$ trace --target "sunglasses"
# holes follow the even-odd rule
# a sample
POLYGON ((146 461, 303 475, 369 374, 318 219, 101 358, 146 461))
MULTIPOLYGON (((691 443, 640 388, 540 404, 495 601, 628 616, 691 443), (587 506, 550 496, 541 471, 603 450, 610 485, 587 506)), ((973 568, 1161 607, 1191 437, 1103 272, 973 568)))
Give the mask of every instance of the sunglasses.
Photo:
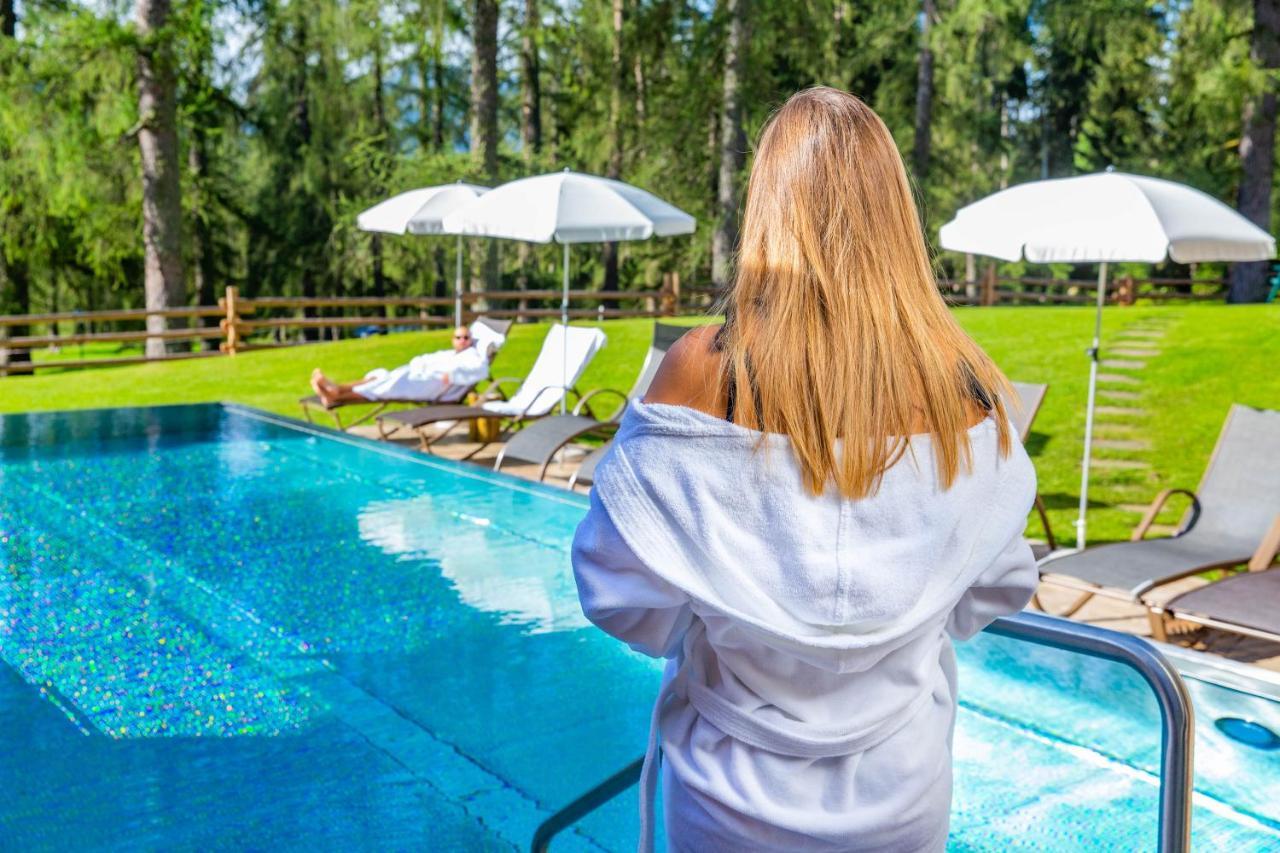
POLYGON ((459 340, 468 340, 472 337, 468 334, 455 334, 452 339, 459 340))

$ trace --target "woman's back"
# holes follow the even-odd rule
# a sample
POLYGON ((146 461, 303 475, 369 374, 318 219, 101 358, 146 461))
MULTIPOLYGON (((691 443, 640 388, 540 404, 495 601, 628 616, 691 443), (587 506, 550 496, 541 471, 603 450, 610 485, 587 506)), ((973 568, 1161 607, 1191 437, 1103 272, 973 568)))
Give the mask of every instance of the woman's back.
POLYGON ((595 624, 642 652, 670 659, 655 707, 641 813, 649 817, 660 744, 669 844, 676 849, 936 850, 945 845, 950 792, 950 740, 957 687, 950 637, 966 638, 997 616, 1023 607, 1038 577, 1022 535, 1035 488, 1031 464, 1011 433, 1002 402, 1009 386, 994 364, 959 328, 937 295, 902 165, 883 122, 852 96, 822 88, 795 95, 766 128, 757 151, 745 212, 738 270, 725 303, 726 325, 692 330, 669 352, 644 402, 632 403, 595 480, 590 510, 574 542, 574 568, 585 613, 595 624))
POLYGON ((948 634, 964 638, 996 616, 1022 607, 1037 579, 1034 561, 1021 535, 1034 490, 1034 475, 1024 452, 1001 457, 992 421, 973 426, 974 469, 945 490, 939 489, 928 436, 913 436, 908 454, 887 472, 874 497, 852 500, 833 492, 810 496, 784 437, 761 435, 689 407, 638 402, 629 409, 609 458, 598 469, 592 508, 575 541, 574 563, 584 610, 594 623, 645 653, 671 658, 660 719, 670 831, 692 849, 931 849, 945 827, 949 794, 949 740, 956 688, 948 634), (892 789, 882 790, 864 774, 878 766, 926 768, 914 774, 895 771, 892 789), (771 847, 761 840, 776 830, 779 841, 771 847))

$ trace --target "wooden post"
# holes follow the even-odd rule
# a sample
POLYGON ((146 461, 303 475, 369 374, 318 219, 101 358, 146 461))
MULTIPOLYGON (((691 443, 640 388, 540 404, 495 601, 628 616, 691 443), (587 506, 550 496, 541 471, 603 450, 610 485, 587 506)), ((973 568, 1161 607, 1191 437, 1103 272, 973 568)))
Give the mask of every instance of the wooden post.
POLYGON ((965 266, 964 291, 967 302, 972 303, 977 299, 978 295, 976 264, 975 256, 971 253, 966 253, 965 258, 965 266))
POLYGON ((996 303, 996 277, 994 264, 989 264, 984 272, 981 295, 981 306, 994 306, 996 303))
POLYGON ((680 275, 678 271, 671 271, 671 292, 672 316, 678 315, 680 309, 681 302, 680 283, 680 275))
POLYGON ((238 288, 234 286, 228 286, 225 290, 225 297, 218 301, 225 312, 225 317, 219 322, 225 338, 220 345, 220 350, 231 356, 235 356, 239 343, 238 314, 237 300, 238 296, 238 288))
POLYGON ((1125 306, 1133 306, 1136 302, 1136 283, 1133 275, 1126 275, 1121 282, 1121 304, 1125 306))

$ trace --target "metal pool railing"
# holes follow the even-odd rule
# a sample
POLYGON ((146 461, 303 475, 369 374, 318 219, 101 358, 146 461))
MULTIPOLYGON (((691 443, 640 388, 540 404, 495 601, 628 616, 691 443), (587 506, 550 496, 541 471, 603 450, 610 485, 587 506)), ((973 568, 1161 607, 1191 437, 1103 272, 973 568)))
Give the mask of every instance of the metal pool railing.
MULTIPOLYGON (((1190 835, 1194 724, 1194 716, 1190 698, 1180 675, 1155 647, 1141 638, 1042 614, 1027 612, 998 619, 985 630, 997 635, 1120 663, 1137 671, 1154 691, 1161 713, 1162 730, 1158 839, 1157 850, 1163 853, 1189 853, 1190 835)), ((546 853, 554 836, 638 782, 643 759, 638 759, 586 792, 548 818, 536 829, 531 846, 533 853, 546 853)))

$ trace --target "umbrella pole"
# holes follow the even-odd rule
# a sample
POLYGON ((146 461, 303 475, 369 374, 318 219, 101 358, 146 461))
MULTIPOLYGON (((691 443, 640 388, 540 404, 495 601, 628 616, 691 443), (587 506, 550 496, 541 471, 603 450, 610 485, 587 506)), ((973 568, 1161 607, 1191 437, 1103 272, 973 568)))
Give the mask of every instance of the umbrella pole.
POLYGON ((455 327, 460 327, 462 324, 462 299, 463 277, 463 237, 460 233, 457 237, 456 258, 455 283, 455 318, 454 316, 455 327))
POLYGON ((569 274, 570 248, 568 243, 563 243, 563 287, 561 309, 561 317, 564 328, 562 336, 562 392, 560 410, 561 415, 566 414, 567 386, 567 342, 569 318, 569 290, 570 278, 569 274))
POLYGON ((1090 358, 1090 369, 1081 480, 1079 512, 1076 524, 1077 533, 1076 544, 1077 549, 1084 549, 1086 545, 1086 519, 1093 426, 1095 410, 1097 377, 1100 357, 1100 341, 1102 322, 1102 310, 1104 305, 1107 280, 1107 262, 1101 262, 1099 271, 1095 323, 1095 331, 1091 348, 1087 351, 1090 358))

